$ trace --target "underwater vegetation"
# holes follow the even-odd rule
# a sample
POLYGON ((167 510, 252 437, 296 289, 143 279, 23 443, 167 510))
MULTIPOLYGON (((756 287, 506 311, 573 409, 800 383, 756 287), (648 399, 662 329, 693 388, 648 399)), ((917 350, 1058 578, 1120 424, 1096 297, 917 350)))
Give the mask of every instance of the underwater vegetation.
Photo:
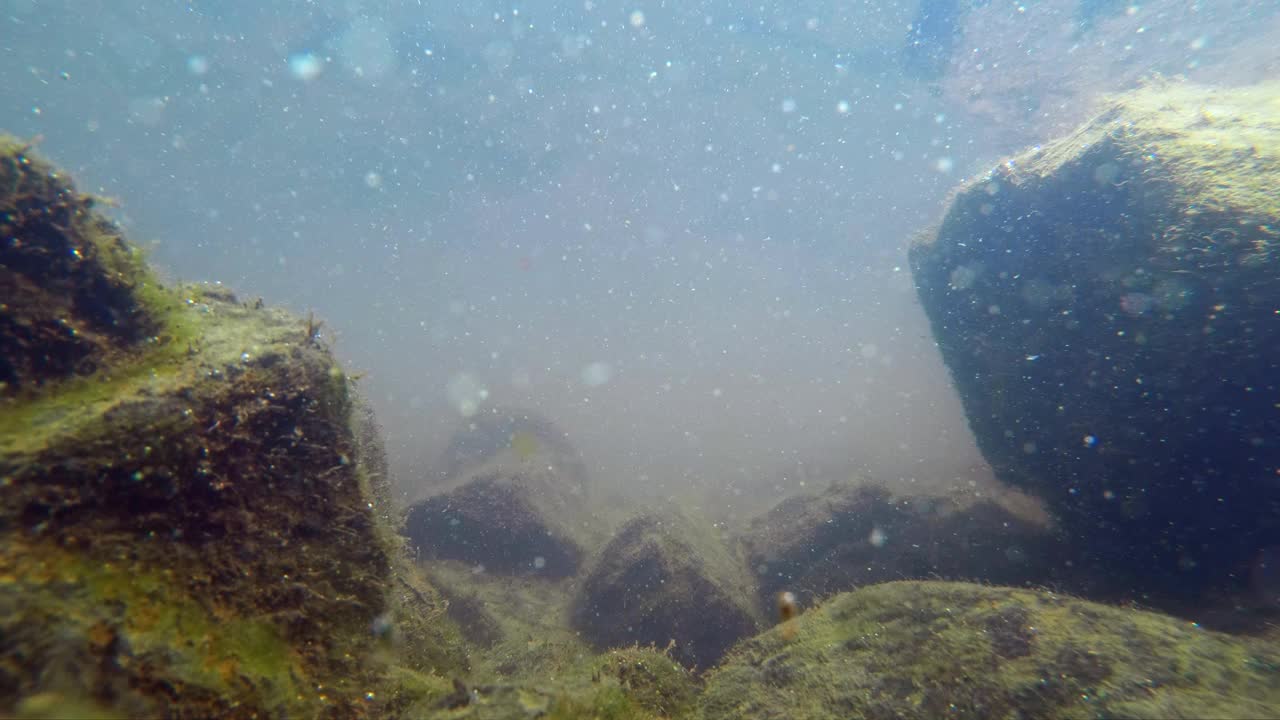
POLYGON ((705 720, 724 718, 1028 718, 1184 718, 1273 716, 1280 703, 1280 655, 1272 645, 1222 635, 1162 615, 1095 604, 1056 594, 951 582, 903 582, 882 583, 835 597, 779 627, 741 643, 707 679, 700 706, 705 720))

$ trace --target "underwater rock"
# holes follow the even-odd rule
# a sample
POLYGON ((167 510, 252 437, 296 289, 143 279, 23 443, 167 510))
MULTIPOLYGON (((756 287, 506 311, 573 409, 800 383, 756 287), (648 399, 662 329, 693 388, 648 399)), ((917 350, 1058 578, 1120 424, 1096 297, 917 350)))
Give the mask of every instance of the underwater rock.
MULTIPOLYGON (((63 177, 11 139, 0 142, 0 205, 6 225, 0 285, 7 398, 0 399, 0 687, 0 714, 81 713, 87 705, 125 717, 384 717, 387 686, 377 670, 404 653, 384 647, 377 628, 398 626, 403 614, 426 617, 444 605, 406 577, 391 525, 380 523, 372 508, 386 501, 374 491, 370 474, 379 451, 370 417, 355 413, 348 380, 316 335, 316 324, 255 303, 248 306, 218 286, 163 286, 110 222, 63 177)), ((465 664, 438 622, 400 633, 417 641, 409 666, 449 673, 465 664)))
POLYGON ((1021 516, 990 500, 969 500, 937 496, 894 496, 880 486, 850 482, 834 484, 821 494, 788 499, 752 521, 741 538, 749 566, 757 573, 762 603, 771 607, 778 592, 793 592, 804 607, 817 598, 889 580, 938 578, 980 581, 1009 585, 1047 582, 1062 562, 1062 553, 1055 534, 1041 519, 1021 516))
POLYGON ((86 375, 132 352, 161 328, 154 286, 137 251, 125 243, 118 228, 94 210, 95 198, 76 192, 74 186, 26 145, 11 137, 0 136, 0 237, 5 238, 0 244, 0 398, 37 390, 43 383, 73 375, 86 375))
POLYGON ((704 719, 751 718, 765 719, 908 718, 1124 717, 1128 718, 1275 717, 1280 711, 1280 652, 1265 643, 1215 633, 1159 614, 1105 606, 1050 593, 957 583, 904 581, 887 583, 836 596, 798 618, 739 644, 709 676, 701 702, 704 719))
POLYGON ((707 667, 715 663, 733 642, 756 631, 759 624, 751 600, 753 589, 748 576, 722 539, 674 509, 658 514, 645 514, 628 521, 607 544, 582 585, 572 611, 572 625, 600 649, 635 644, 664 647, 673 642, 672 655, 687 665, 707 667))
POLYGON ((1110 100, 1098 116, 1066 138, 1014 157, 959 189, 940 225, 916 239, 909 253, 916 287, 980 448, 1000 479, 1042 497, 1069 537, 1077 565, 1116 592, 1135 589, 1167 607, 1210 590, 1238 592, 1254 555, 1280 535, 1280 411, 1275 401, 1280 394, 1280 249, 1280 85, 1215 90, 1189 85, 1159 83, 1110 100))
POLYGON ((409 510, 402 530, 420 559, 445 559, 465 562, 484 570, 505 574, 536 574, 552 578, 566 577, 575 573, 581 560, 582 552, 572 520, 584 516, 580 496, 574 494, 553 469, 528 465, 522 471, 496 470, 473 477, 463 485, 415 504, 409 510))
POLYGON ((551 467, 561 487, 581 496, 586 496, 588 480, 586 468, 577 449, 570 443, 567 434, 548 418, 529 410, 501 407, 484 408, 465 422, 454 434, 430 476, 433 483, 447 484, 483 467, 493 469, 497 466, 522 468, 531 465, 551 467))

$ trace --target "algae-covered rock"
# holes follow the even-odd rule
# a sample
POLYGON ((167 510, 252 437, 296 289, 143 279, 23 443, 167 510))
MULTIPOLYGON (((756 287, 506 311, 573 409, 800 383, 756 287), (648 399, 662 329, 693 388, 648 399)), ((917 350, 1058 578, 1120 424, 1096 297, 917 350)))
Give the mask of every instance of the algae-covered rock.
POLYGON ((607 648, 639 643, 662 647, 673 643, 673 655, 686 664, 705 667, 715 663, 733 642, 758 630, 751 579, 723 541, 702 524, 672 509, 659 513, 643 514, 626 523, 606 545, 584 581, 573 606, 572 624, 598 647, 607 648))
POLYGON ((530 574, 550 578, 568 577, 578 570, 585 545, 594 532, 588 519, 586 470, 577 451, 550 420, 529 411, 491 407, 468 419, 454 436, 433 473, 443 490, 410 506, 402 530, 421 559, 445 559, 466 562, 484 570, 507 574, 530 574))
POLYGON ((108 220, 95 214, 65 179, 11 140, 0 144, 6 246, 0 259, 0 343, 5 349, 7 394, 0 409, 0 713, 76 712, 87 704, 124 717, 382 716, 395 691, 378 669, 411 655, 423 671, 453 672, 463 660, 448 644, 443 622, 407 633, 434 648, 387 647, 379 628, 410 613, 429 619, 435 602, 418 587, 399 599, 392 595, 409 581, 393 529, 373 512, 385 500, 373 490, 376 451, 365 415, 355 414, 348 380, 317 336, 317 325, 255 303, 246 305, 218 286, 163 287, 108 220))
POLYGON ((587 494, 588 475, 580 454, 565 432, 549 419, 531 410, 505 407, 487 407, 465 421, 456 431, 430 474, 431 482, 446 485, 484 467, 491 471, 497 466, 510 467, 546 467, 553 471, 558 489, 581 497, 587 494))
POLYGON ((910 251, 918 292, 980 448, 1000 479, 1042 497, 1068 534, 1078 565, 1115 580, 1117 588, 1154 591, 1153 599, 1232 586, 1246 576, 1250 558, 1280 535, 1280 409, 1280 283, 1280 85, 1215 90, 1189 85, 1158 84, 1112 99, 1100 115, 1068 137, 1018 156, 960 188, 940 226, 920 237, 910 251))
POLYGON ((552 578, 569 576, 576 572, 582 557, 582 548, 577 538, 579 531, 573 520, 583 515, 581 500, 561 483, 555 470, 530 465, 518 470, 497 470, 475 476, 461 486, 418 503, 409 509, 403 532, 422 559, 440 558, 463 561, 491 571, 507 574, 535 574, 552 578))
POLYGON ((739 645, 709 677, 701 705, 705 720, 736 718, 821 720, 828 718, 1142 718, 1275 717, 1280 711, 1280 651, 1269 645, 1204 630, 1191 623, 1141 611, 1104 606, 1049 593, 957 583, 904 581, 887 583, 836 596, 814 610, 739 645))
POLYGON ((0 398, 31 392, 50 380, 92 373, 147 341, 162 327, 162 308, 156 307, 155 284, 136 250, 126 244, 115 226, 93 210, 95 199, 77 192, 72 184, 55 169, 31 152, 30 147, 10 137, 0 136, 0 385, 0 398))
POLYGON ((792 592, 803 605, 817 598, 883 581, 913 578, 967 579, 1009 585, 1047 582, 1062 563, 1063 549, 1053 529, 1030 511, 1019 514, 992 500, 941 496, 896 496, 878 485, 848 482, 834 484, 820 494, 790 498, 761 516, 754 518, 741 538, 749 565, 755 571, 764 604, 771 607, 778 592, 792 592))

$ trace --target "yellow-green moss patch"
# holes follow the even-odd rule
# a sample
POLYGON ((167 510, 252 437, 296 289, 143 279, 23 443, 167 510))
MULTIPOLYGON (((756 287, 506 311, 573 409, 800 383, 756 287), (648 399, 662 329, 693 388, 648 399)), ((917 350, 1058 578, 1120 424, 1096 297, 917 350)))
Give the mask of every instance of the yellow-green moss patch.
POLYGON ((1274 716, 1280 709, 1280 652, 1254 641, 1222 635, 1158 614, 1100 605, 1050 593, 944 582, 893 582, 839 595, 800 617, 740 645, 711 676, 701 705, 706 719, 747 717, 830 718, 1042 717, 1073 718, 1121 717, 1171 717, 1170 710, 1189 707, 1212 717, 1274 716))

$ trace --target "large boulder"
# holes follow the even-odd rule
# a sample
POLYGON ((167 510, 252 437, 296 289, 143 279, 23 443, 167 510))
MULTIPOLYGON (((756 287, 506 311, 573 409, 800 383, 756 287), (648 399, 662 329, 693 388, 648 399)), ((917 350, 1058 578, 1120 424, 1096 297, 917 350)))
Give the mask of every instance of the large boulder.
POLYGON ((1084 567, 1122 587, 1153 591, 1156 601, 1240 582, 1253 555, 1280 537, 1280 335, 1280 192, 1280 85, 1213 90, 1188 85, 1158 84, 1111 100, 1099 115, 1067 138, 1010 159, 959 189, 940 225, 918 238, 909 252, 915 283, 978 444, 1002 481, 1040 495, 1061 522, 1084 567))
POLYGON ((447 646, 443 624, 414 622, 443 612, 443 602, 408 574, 389 525, 379 522, 376 429, 367 413, 357 413, 348 380, 318 336, 318 324, 236 298, 220 286, 164 287, 117 229, 64 176, 12 139, 0 141, 0 383, 0 715, 162 717, 381 717, 393 709, 395 694, 379 671, 389 659, 403 663, 408 673, 455 672, 465 661, 447 646), (394 629, 400 643, 388 653, 383 628, 394 629))
POLYGON ((705 720, 752 718, 761 720, 863 718, 1141 718, 1276 717, 1280 712, 1280 652, 1271 644, 1219 634, 1158 614, 1100 605, 1049 593, 959 583, 906 581, 887 583, 836 596, 814 610, 738 645, 710 676, 700 704, 705 720))
POLYGON ((1048 582, 1064 563, 1059 537, 1034 506, 1003 505, 991 499, 950 496, 896 496, 878 485, 841 481, 819 494, 790 498, 752 521, 740 539, 749 565, 756 574, 764 606, 770 607, 779 592, 792 592, 803 605, 818 598, 884 581, 914 578, 964 579, 1010 585, 1048 582))
POLYGON ((725 541, 710 527, 670 507, 665 512, 641 514, 625 524, 606 545, 584 581, 572 609, 572 624, 600 649, 636 644, 664 647, 673 643, 672 655, 687 665, 706 667, 714 664, 734 642, 758 630, 759 619, 752 602, 753 590, 749 576, 725 541))

